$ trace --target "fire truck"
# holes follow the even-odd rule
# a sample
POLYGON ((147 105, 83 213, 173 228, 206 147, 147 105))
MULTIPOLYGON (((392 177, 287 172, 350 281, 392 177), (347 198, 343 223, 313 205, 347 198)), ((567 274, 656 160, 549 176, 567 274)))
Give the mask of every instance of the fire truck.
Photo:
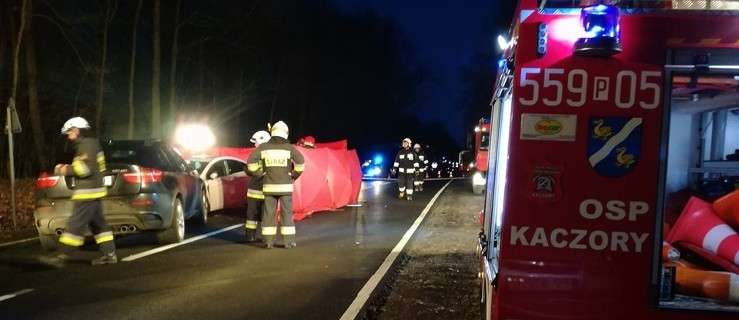
POLYGON ((481 300, 490 319, 739 319, 739 93, 739 2, 735 0, 690 1, 686 0, 658 1, 519 0, 499 64, 490 117, 490 145, 485 197, 478 244, 481 300))
POLYGON ((481 194, 485 188, 486 177, 488 169, 488 151, 490 143, 490 119, 481 118, 474 130, 475 135, 474 154, 474 159, 473 164, 471 167, 472 172, 471 179, 473 192, 477 194, 481 194))

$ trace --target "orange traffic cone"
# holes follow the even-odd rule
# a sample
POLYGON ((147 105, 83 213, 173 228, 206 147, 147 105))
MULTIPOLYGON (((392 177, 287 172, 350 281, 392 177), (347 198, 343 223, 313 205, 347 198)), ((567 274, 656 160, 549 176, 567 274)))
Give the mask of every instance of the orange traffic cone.
POLYGON ((676 274, 675 278, 676 288, 678 292, 688 295, 706 297, 726 302, 736 303, 739 302, 739 275, 728 272, 701 270, 688 268, 676 265, 676 274))
POLYGON ((691 197, 669 234, 666 241, 673 245, 677 242, 726 269, 733 272, 739 269, 739 234, 721 220, 715 213, 710 204, 698 198, 691 197))
POLYGON ((674 247, 668 243, 664 241, 663 240, 662 249, 662 261, 671 261, 676 260, 680 258, 680 252, 674 247))
POLYGON ((713 208, 716 212, 719 217, 726 223, 736 229, 739 228, 739 189, 738 189, 718 199, 713 202, 713 208))

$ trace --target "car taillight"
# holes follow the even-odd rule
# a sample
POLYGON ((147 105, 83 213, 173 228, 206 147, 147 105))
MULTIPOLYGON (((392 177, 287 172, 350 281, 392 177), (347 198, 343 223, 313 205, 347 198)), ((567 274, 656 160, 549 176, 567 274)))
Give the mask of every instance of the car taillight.
POLYGON ((41 189, 46 188, 51 188, 55 186, 59 180, 61 176, 51 176, 44 172, 42 172, 38 178, 36 187, 41 189))
POLYGON ((140 168, 139 172, 129 173, 123 173, 123 179, 128 183, 149 183, 160 182, 162 181, 163 173, 161 170, 148 168, 140 168))

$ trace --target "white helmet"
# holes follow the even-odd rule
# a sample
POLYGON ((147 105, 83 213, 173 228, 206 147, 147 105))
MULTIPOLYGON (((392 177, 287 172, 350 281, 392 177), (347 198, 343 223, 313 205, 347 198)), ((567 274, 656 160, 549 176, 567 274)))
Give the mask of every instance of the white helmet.
POLYGON ((260 144, 268 142, 271 138, 269 133, 265 130, 261 130, 256 132, 251 136, 250 142, 254 143, 258 143, 260 144))
POLYGON ((421 148, 420 144, 416 143, 414 146, 414 149, 420 149, 421 148))
POLYGON ((89 124, 84 118, 80 117, 73 117, 65 122, 62 128, 61 127, 61 132, 63 135, 67 135, 69 131, 73 128, 84 129, 90 129, 90 125, 89 124))
POLYGON ((281 137, 285 139, 289 138, 288 137, 289 130, 287 125, 282 121, 277 121, 271 128, 271 135, 274 136, 281 137))
POLYGON ((404 140, 403 138, 403 143, 408 142, 409 145, 413 143, 412 142, 410 138, 405 138, 404 140))

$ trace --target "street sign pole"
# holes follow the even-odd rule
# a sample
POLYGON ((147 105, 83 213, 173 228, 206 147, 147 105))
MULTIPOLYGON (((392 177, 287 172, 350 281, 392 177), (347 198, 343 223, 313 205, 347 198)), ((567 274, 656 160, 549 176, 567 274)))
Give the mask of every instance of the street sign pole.
POLYGON ((15 186, 14 163, 14 155, 13 134, 21 132, 21 128, 15 108, 13 99, 11 96, 6 111, 6 124, 5 131, 8 135, 9 155, 9 166, 11 197, 11 206, 13 222, 13 227, 14 231, 17 230, 16 201, 15 203, 15 186))

